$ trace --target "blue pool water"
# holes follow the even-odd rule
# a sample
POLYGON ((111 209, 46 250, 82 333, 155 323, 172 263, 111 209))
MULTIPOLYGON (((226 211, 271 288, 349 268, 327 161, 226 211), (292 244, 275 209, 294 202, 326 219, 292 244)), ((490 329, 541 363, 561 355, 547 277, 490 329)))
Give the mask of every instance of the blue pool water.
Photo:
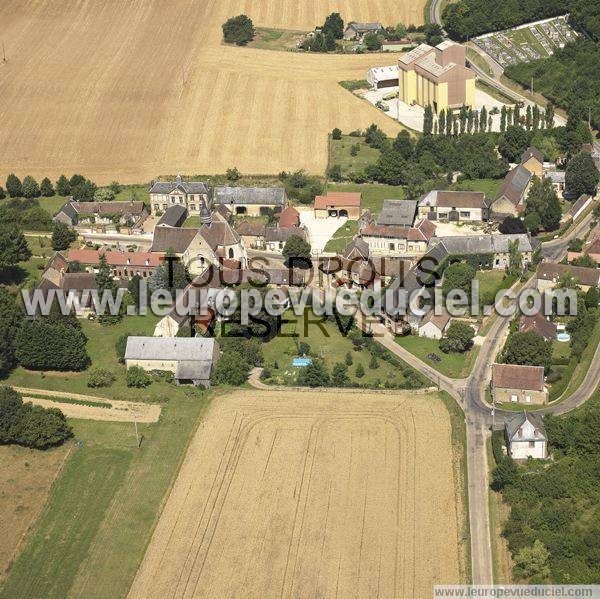
POLYGON ((561 342, 566 342, 570 341, 570 334, 569 334, 565 332, 562 332, 557 334, 557 340, 561 342))
POLYGON ((297 357, 292 359, 292 366, 297 367, 303 367, 307 366, 312 363, 312 359, 310 358, 305 358, 297 357))

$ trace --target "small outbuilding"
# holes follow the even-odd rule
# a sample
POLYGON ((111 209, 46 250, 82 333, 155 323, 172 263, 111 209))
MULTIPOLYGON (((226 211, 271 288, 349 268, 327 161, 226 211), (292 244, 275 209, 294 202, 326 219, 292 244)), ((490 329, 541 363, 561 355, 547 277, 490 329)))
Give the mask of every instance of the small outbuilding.
POLYGON ((399 81, 398 77, 399 69, 398 65, 392 65, 390 66, 374 67, 368 70, 367 75, 367 82, 375 89, 391 88, 392 87, 397 88, 399 81))
POLYGON ((346 217, 353 220, 358 220, 361 215, 361 204, 362 196, 360 192, 330 192, 325 195, 320 195, 315 197, 314 206, 314 212, 315 218, 340 217, 346 217))
POLYGON ((419 326, 418 333, 420 337, 439 340, 444 336, 450 324, 451 318, 449 314, 446 310, 442 310, 441 314, 435 314, 435 310, 431 309, 423 318, 419 326))
POLYGON ((507 449, 512 458, 517 460, 531 458, 543 459, 547 458, 547 436, 541 415, 533 413, 523 412, 505 417, 505 433, 507 449))

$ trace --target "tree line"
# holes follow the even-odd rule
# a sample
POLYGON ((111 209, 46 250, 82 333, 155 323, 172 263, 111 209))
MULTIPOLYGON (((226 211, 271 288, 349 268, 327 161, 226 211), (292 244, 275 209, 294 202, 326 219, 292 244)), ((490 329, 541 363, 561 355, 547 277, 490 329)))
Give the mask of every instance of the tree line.
MULTIPOLYGON (((11 198, 21 198, 30 199, 42 197, 50 197, 57 195, 64 197, 71 196, 77 201, 89 201, 93 200, 97 190, 96 184, 92 181, 79 174, 73 174, 69 180, 65 175, 61 175, 54 185, 48 177, 44 177, 39 185, 37 181, 34 177, 28 175, 21 181, 17 175, 10 173, 6 180, 6 191, 0 186, 0 199, 5 199, 7 194, 11 198)), ((116 187, 120 188, 117 183, 112 183, 109 189, 116 187)))

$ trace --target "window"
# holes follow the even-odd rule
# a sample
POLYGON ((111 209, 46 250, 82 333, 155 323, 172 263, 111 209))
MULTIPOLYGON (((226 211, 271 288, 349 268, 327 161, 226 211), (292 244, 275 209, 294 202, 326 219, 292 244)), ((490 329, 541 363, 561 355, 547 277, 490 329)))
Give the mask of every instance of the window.
POLYGON ((530 403, 531 401, 531 396, 529 395, 528 394, 525 398, 526 403, 530 403))
POLYGON ((196 205, 195 204, 191 204, 190 206, 190 210, 193 211, 197 210, 196 209, 196 205))
POLYGON ((517 402, 518 400, 518 399, 517 395, 513 395, 515 394, 511 395, 511 402, 517 402))
POLYGON ((529 441, 528 446, 533 449, 534 447, 535 449, 535 441, 529 441))
POLYGON ((463 218, 469 219, 470 217, 471 216, 469 211, 461 211, 460 213, 460 217, 463 218))
POLYGON ((228 255, 230 259, 233 259, 234 257, 234 252, 232 248, 230 248, 228 252, 228 255))
POLYGON ((393 243, 389 243, 389 250, 394 251, 395 249, 395 244, 393 243))

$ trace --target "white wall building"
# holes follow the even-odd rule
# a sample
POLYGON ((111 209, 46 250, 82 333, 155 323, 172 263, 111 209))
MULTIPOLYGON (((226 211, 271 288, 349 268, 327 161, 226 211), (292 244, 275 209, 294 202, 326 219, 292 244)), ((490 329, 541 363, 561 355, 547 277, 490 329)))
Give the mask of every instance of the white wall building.
POLYGON ((534 413, 522 412, 505 418, 505 431, 508 453, 516 460, 521 459, 534 458, 543 459, 547 458, 547 439, 546 432, 541 416, 534 413))

